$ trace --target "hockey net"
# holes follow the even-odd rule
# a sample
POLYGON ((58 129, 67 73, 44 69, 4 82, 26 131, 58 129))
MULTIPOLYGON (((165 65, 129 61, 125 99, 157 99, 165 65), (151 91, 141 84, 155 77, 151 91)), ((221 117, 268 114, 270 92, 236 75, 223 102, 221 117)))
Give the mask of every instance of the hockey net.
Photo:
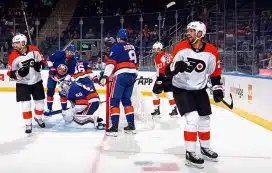
MULTIPOLYGON (((137 82, 135 82, 133 91, 131 99, 133 107, 134 107, 134 116, 136 129, 137 131, 142 130, 147 130, 152 129, 154 125, 153 122, 148 106, 147 101, 143 95, 137 82)), ((111 91, 110 90, 112 82, 111 83, 112 79, 110 79, 106 86, 106 128, 110 127, 111 126, 110 113, 110 95, 111 91)), ((120 104, 120 111, 119 126, 119 130, 122 130, 127 124, 126 118, 124 113, 124 109, 121 103, 120 104)))

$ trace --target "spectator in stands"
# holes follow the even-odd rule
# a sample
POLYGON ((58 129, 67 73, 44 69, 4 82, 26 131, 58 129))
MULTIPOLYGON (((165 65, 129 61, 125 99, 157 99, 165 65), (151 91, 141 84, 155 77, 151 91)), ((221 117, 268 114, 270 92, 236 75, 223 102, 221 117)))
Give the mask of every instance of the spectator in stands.
POLYGON ((95 37, 93 32, 91 27, 90 29, 89 27, 89 31, 86 33, 85 38, 89 39, 93 39, 95 37))
POLYGON ((267 53, 268 59, 269 57, 267 69, 272 69, 272 54, 271 53, 267 53))
POLYGON ((5 65, 1 59, 0 62, 0 68, 5 68, 5 65))
POLYGON ((150 32, 151 34, 149 27, 148 29, 148 25, 145 25, 143 31, 143 40, 145 44, 145 46, 147 46, 149 42, 150 38, 150 32))

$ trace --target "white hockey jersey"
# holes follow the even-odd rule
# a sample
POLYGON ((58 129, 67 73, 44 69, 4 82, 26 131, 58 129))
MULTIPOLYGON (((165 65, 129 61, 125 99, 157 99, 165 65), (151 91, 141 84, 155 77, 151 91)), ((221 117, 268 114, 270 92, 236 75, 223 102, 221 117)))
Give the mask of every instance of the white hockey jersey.
POLYGON ((42 57, 42 55, 37 47, 30 45, 26 48, 28 48, 27 52, 24 54, 22 54, 16 50, 14 50, 10 53, 8 61, 8 71, 7 73, 9 77, 11 76, 11 72, 17 70, 18 70, 24 66, 29 66, 30 68, 29 73, 27 76, 17 79, 16 82, 22 84, 32 85, 42 80, 41 73, 36 71, 33 66, 34 64, 34 62, 39 62, 43 60, 42 57))
POLYGON ((179 73, 173 76, 172 82, 173 86, 181 89, 190 90, 199 90, 204 88, 207 84, 209 77, 216 77, 221 75, 221 72, 219 56, 216 47, 208 43, 204 43, 202 48, 199 50, 195 50, 187 40, 181 42, 177 44, 172 54, 173 59, 173 63, 180 61, 187 62, 188 66, 184 73, 179 73))

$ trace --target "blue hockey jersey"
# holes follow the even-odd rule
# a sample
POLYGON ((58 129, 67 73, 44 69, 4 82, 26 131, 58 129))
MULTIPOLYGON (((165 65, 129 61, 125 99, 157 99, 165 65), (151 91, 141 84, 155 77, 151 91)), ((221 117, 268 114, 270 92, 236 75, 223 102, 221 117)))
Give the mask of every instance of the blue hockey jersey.
POLYGON ((73 68, 75 65, 76 61, 74 58, 66 59, 65 51, 58 50, 53 54, 50 56, 49 57, 49 62, 50 60, 53 64, 53 66, 49 68, 49 76, 52 78, 60 79, 64 78, 67 74, 73 73, 74 69, 73 68))
POLYGON ((114 66, 114 70, 113 68, 112 74, 117 75, 123 73, 137 73, 138 65, 137 54, 136 56, 135 48, 134 46, 127 42, 123 42, 121 43, 117 43, 112 46, 109 58, 106 62, 107 66, 109 64, 113 64, 114 66))
POLYGON ((84 77, 80 82, 80 83, 76 81, 73 81, 69 90, 67 97, 67 99, 71 101, 77 105, 88 105, 93 102, 98 101, 99 101, 99 97, 94 85, 93 81, 88 77, 84 77))

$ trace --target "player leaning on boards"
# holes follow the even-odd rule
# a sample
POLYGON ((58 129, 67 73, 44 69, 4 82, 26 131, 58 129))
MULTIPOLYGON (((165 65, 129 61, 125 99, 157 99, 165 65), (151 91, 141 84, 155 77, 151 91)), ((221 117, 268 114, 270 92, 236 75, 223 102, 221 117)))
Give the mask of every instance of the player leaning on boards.
POLYGON ((41 76, 41 69, 45 67, 46 62, 43 60, 42 55, 38 48, 32 45, 27 45, 27 40, 26 36, 22 34, 19 34, 13 37, 12 42, 14 50, 9 54, 8 63, 8 70, 7 75, 11 78, 16 80, 16 98, 17 102, 21 102, 22 108, 23 117, 25 121, 26 128, 25 133, 32 133, 32 122, 31 99, 32 95, 35 105, 34 109, 35 115, 34 119, 42 129, 45 127, 42 117, 44 110, 44 101, 45 97, 43 83, 41 76))
POLYGON ((128 123, 128 126, 124 128, 126 133, 135 133, 134 114, 134 108, 132 105, 131 98, 134 85, 137 75, 138 70, 138 65, 137 58, 134 46, 127 42, 128 38, 128 31, 125 29, 120 29, 117 34, 117 43, 112 46, 110 55, 106 63, 104 74, 100 80, 100 84, 105 85, 109 76, 113 75, 113 82, 111 83, 110 94, 111 98, 110 99, 110 109, 111 127, 108 129, 106 129, 106 135, 113 136, 117 136, 119 120, 120 112, 120 108, 119 106, 121 101, 124 108, 125 115, 128 123))
POLYGON ((185 123, 184 134, 186 154, 186 165, 201 168, 203 167, 204 160, 196 155, 196 147, 197 137, 198 135, 201 148, 201 153, 204 159, 216 161, 218 154, 210 149, 210 116, 212 113, 208 95, 206 91, 207 83, 210 77, 213 88, 213 95, 215 102, 219 102, 220 98, 224 98, 223 88, 220 82, 221 76, 221 70, 219 62, 219 55, 215 46, 211 44, 203 42, 203 38, 206 33, 206 27, 203 22, 195 21, 187 24, 187 40, 179 42, 172 53, 173 61, 167 69, 167 75, 172 75, 173 94, 180 114, 185 116, 186 121, 185 123))
POLYGON ((151 113, 152 116, 159 116, 160 114, 160 100, 159 95, 163 90, 166 94, 170 104, 172 111, 168 114, 172 117, 179 115, 178 114, 176 105, 171 88, 172 84, 171 83, 171 77, 170 79, 166 77, 165 72, 166 67, 171 63, 171 56, 168 52, 162 51, 163 47, 162 43, 158 42, 155 42, 152 48, 152 52, 156 55, 155 56, 154 60, 157 73, 157 78, 153 87, 152 93, 153 97, 154 112, 151 113))

